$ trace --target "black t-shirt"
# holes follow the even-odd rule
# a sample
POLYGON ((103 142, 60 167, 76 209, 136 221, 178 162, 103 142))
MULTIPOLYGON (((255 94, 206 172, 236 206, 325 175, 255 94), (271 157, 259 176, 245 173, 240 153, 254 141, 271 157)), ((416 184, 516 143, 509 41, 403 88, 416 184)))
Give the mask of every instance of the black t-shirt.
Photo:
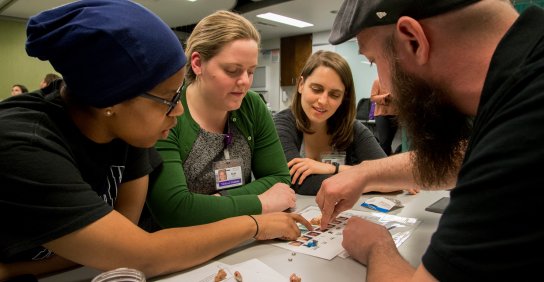
POLYGON ((544 157, 544 10, 535 7, 526 10, 501 41, 492 58, 474 125, 474 131, 458 179, 457 187, 452 190, 450 203, 443 214, 438 227, 423 258, 424 267, 440 281, 530 281, 540 276, 540 268, 543 264, 544 229, 541 222, 544 193, 544 177, 542 168, 544 157))
POLYGON ((98 144, 85 137, 73 123, 68 115, 62 102, 57 93, 49 95, 45 98, 37 93, 32 93, 12 97, 0 103, 0 219, 2 225, 0 233, 0 261, 10 261, 29 258, 36 259, 44 258, 49 254, 40 245, 84 227, 109 213, 115 201, 120 183, 136 179, 149 174, 160 162, 160 158, 154 149, 135 148, 118 139, 106 144, 98 144))

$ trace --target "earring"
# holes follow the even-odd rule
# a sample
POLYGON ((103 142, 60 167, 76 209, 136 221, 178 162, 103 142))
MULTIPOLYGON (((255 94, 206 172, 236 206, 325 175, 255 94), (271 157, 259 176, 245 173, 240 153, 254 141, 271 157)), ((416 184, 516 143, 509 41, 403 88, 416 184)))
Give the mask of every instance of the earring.
POLYGON ((112 110, 111 109, 107 109, 105 112, 105 114, 107 117, 111 117, 113 114, 112 110))

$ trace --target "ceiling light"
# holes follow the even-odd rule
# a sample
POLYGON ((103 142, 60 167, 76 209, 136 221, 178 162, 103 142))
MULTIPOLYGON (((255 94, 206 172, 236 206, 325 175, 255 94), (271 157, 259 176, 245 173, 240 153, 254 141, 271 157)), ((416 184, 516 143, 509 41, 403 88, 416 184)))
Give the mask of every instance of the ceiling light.
POLYGON ((257 17, 262 18, 281 23, 302 28, 306 27, 313 26, 313 24, 302 21, 284 16, 272 13, 264 13, 266 14, 261 14, 257 15, 257 17))

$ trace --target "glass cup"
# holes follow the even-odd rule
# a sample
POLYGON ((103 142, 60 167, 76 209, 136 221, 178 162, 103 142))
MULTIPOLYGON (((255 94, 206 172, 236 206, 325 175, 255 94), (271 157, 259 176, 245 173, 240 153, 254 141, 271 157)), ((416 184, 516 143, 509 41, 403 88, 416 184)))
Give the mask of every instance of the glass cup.
POLYGON ((116 268, 118 269, 111 270, 100 274, 93 278, 92 282, 145 282, 146 280, 144 273, 138 270, 129 268, 116 268))

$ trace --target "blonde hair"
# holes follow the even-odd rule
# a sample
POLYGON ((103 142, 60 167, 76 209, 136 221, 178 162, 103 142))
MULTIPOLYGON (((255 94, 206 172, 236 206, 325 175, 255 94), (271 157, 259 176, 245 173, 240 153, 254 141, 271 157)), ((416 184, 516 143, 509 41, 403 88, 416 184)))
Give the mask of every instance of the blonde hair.
POLYGON ((291 105, 291 110, 296 120, 296 125, 297 129, 306 133, 311 134, 315 133, 310 128, 311 125, 310 121, 302 108, 301 99, 301 94, 298 90, 298 85, 312 74, 314 70, 321 66, 327 67, 332 69, 337 73, 345 87, 344 95, 341 103, 336 111, 327 121, 327 133, 332 136, 330 145, 334 145, 335 149, 344 150, 353 142, 353 125, 355 121, 356 111, 355 101, 356 99, 355 90, 352 73, 348 63, 343 57, 334 52, 320 50, 310 56, 305 64, 297 81, 295 93, 291 105))
MULTIPOLYGON (((224 46, 236 40, 245 39, 255 40, 260 46, 260 34, 250 21, 238 14, 232 12, 220 10, 202 19, 196 26, 187 40, 187 45, 185 51, 189 61, 192 53, 197 52, 199 53, 203 61, 208 61, 220 52, 224 46)), ((187 85, 195 81, 196 75, 192 69, 190 62, 187 66, 187 71, 185 79, 187 85)))

